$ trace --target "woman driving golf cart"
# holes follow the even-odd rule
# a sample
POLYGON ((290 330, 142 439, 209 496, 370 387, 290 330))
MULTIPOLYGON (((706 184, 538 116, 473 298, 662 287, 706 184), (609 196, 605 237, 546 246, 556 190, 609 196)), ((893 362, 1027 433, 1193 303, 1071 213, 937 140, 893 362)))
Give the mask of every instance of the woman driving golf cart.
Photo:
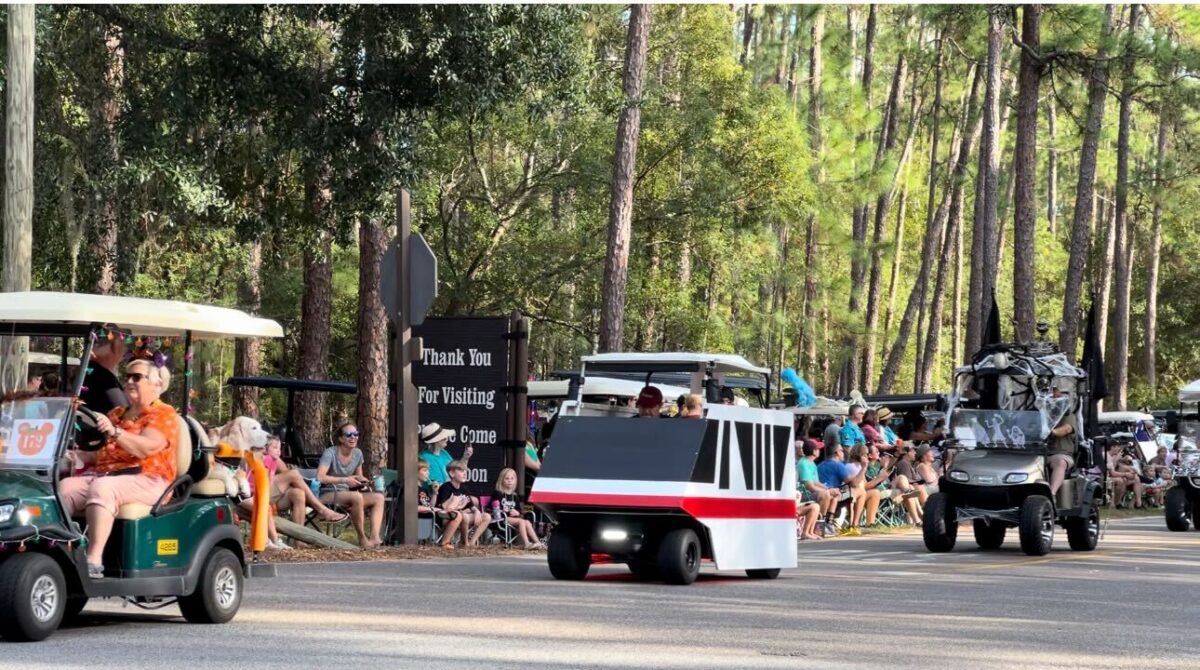
POLYGON ((76 458, 86 464, 94 465, 94 473, 64 478, 60 484, 60 495, 69 516, 76 516, 86 508, 88 574, 93 579, 103 578, 103 553, 120 506, 132 503, 153 506, 176 478, 175 450, 178 431, 178 416, 174 408, 158 399, 169 385, 170 371, 164 366, 157 366, 147 359, 137 359, 127 363, 124 378, 124 390, 131 406, 114 408, 108 415, 96 415, 96 428, 108 438, 106 446, 95 452, 78 452, 76 458))

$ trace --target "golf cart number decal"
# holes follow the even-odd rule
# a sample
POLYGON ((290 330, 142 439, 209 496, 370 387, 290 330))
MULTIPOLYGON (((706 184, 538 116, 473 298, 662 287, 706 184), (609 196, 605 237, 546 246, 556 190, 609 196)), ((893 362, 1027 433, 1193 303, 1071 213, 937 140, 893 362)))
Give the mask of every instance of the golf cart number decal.
POLYGON ((4 448, 0 448, 0 461, 15 464, 36 464, 53 459, 53 451, 61 424, 58 419, 15 419, 6 435, 0 435, 4 448))
POLYGON ((178 539, 165 539, 157 541, 157 555, 178 555, 179 551, 179 544, 178 539))

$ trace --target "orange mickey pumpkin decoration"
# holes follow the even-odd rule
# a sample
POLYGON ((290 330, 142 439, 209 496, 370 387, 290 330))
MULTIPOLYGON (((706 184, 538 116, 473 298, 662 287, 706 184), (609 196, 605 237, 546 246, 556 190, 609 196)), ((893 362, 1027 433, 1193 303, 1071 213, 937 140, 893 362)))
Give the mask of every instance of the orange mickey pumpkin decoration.
POLYGON ((17 447, 19 453, 24 456, 31 457, 37 455, 45 449, 47 440, 54 427, 52 423, 44 423, 38 428, 34 428, 30 423, 20 425, 17 447))

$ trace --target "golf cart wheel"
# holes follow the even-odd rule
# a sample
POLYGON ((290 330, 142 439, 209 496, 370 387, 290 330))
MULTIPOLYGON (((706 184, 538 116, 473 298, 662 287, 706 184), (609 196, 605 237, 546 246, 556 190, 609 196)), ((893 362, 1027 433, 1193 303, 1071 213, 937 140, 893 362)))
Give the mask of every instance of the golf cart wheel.
POLYGON ((1177 532, 1187 531, 1189 527, 1189 503, 1186 492, 1181 486, 1176 486, 1167 492, 1165 499, 1164 511, 1167 526, 1169 530, 1177 532))
POLYGON ((224 623, 230 621, 239 609, 243 593, 243 576, 241 563, 231 551, 220 546, 212 550, 205 561, 200 578, 193 593, 178 599, 179 607, 185 619, 192 623, 224 623))
POLYGON ((988 550, 995 550, 1001 547, 1005 538, 1007 527, 1000 523, 989 523, 983 519, 974 519, 974 534, 977 544, 981 549, 988 550))
POLYGON ((1029 556, 1043 556, 1051 551, 1055 529, 1055 513, 1052 503, 1047 497, 1040 495, 1029 495, 1021 506, 1019 533, 1021 549, 1029 556))
POLYGON ((926 502, 922 526, 924 542, 928 551, 936 553, 950 552, 955 546, 958 528, 957 515, 956 510, 945 493, 939 492, 930 496, 926 502))
POLYGON ((1088 517, 1071 517, 1065 524, 1069 546, 1074 551, 1092 551, 1097 547, 1100 530, 1099 510, 1095 505, 1100 502, 1097 498, 1088 517))
POLYGON ((627 563, 631 573, 640 580, 649 581, 653 581, 661 579, 656 562, 641 559, 634 559, 627 563))
POLYGON ((587 575, 591 562, 590 548, 565 529, 560 528, 551 534, 547 553, 550 572, 555 579, 576 581, 581 580, 587 575))
POLYGON ((67 594, 63 572, 57 563, 50 557, 36 552, 29 552, 13 556, 0 563, 0 636, 11 641, 41 641, 50 636, 60 625, 66 608, 67 594))
POLYGON ((750 569, 746 570, 747 576, 752 579, 764 579, 768 580, 775 579, 779 576, 781 570, 777 567, 772 569, 750 569))
POLYGON ((675 585, 688 585, 694 582, 700 572, 701 548, 699 540, 695 532, 687 528, 680 528, 668 532, 663 538, 658 550, 658 566, 664 582, 675 585))

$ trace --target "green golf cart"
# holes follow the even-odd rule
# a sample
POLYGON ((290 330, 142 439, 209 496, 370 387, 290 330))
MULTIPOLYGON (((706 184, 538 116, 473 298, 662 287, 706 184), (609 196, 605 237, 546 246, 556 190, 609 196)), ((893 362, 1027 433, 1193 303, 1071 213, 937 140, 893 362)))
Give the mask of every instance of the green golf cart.
MULTIPOLYGON (((15 641, 37 641, 50 636, 64 620, 76 616, 91 598, 118 598, 150 610, 176 602, 188 622, 221 623, 231 620, 240 606, 245 576, 269 573, 269 566, 256 566, 246 555, 233 506, 220 479, 208 477, 210 457, 240 459, 224 445, 210 445, 197 421, 186 416, 186 399, 178 426, 176 457, 177 478, 155 505, 121 505, 104 554, 104 577, 92 580, 87 570, 85 520, 68 517, 59 493, 60 481, 69 471, 68 449, 96 450, 105 444, 88 426, 95 426, 95 413, 77 402, 89 367, 82 364, 58 397, 16 391, 0 397, 0 637, 15 641)), ((64 354, 72 345, 89 362, 93 345, 102 338, 179 338, 188 353, 194 338, 281 337, 279 324, 230 309, 161 300, 42 292, 0 293, 0 334, 5 339, 0 368, 20 367, 25 354, 20 337, 37 336, 61 339, 64 354)), ((183 357, 183 398, 190 397, 190 355, 183 357)), ((265 515, 255 514, 255 526, 265 524, 265 515)), ((264 534, 255 527, 255 541, 264 534)))

